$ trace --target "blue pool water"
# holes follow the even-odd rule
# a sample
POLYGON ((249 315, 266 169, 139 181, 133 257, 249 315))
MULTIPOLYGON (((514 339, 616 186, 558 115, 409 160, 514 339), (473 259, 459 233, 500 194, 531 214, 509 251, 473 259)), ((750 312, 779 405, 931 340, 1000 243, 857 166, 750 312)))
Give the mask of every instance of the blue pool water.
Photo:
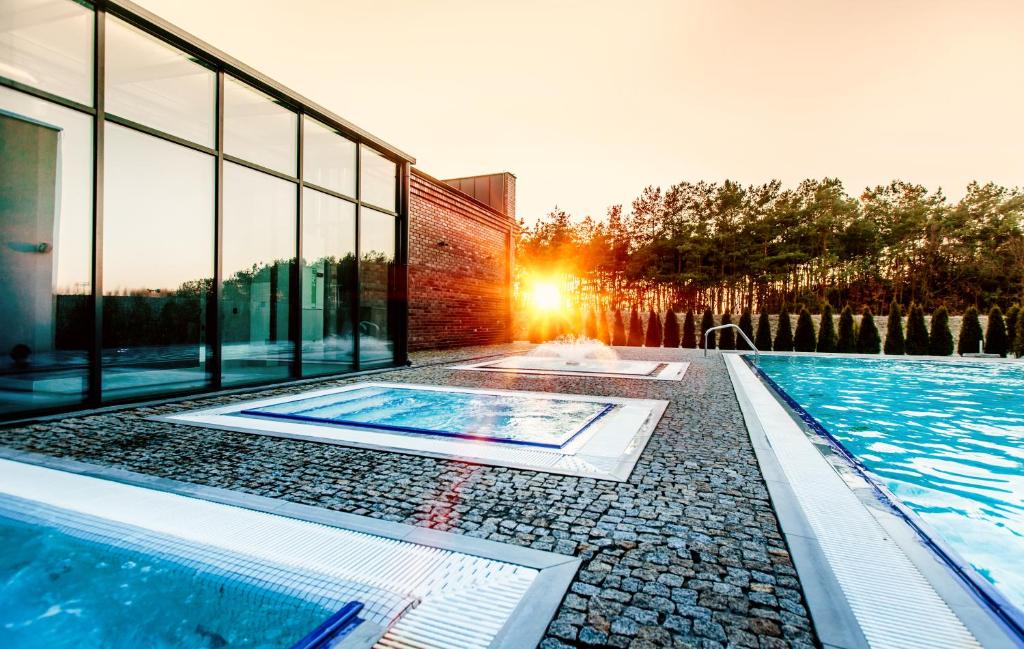
POLYGON ((156 648, 215 649, 238 647, 268 648, 291 647, 333 612, 317 605, 222 577, 204 576, 171 560, 87 540, 49 527, 0 516, 0 648, 134 649, 139 647, 156 648))
POLYGON ((803 356, 761 356, 760 368, 852 453, 894 493, 1018 608, 1024 610, 1024 364, 959 361, 922 361, 803 356))
POLYGON ((612 404, 547 398, 542 396, 428 390, 412 387, 368 386, 326 395, 295 400, 241 411, 240 415, 397 430, 403 432, 448 436, 549 447, 561 447, 612 409, 612 404))

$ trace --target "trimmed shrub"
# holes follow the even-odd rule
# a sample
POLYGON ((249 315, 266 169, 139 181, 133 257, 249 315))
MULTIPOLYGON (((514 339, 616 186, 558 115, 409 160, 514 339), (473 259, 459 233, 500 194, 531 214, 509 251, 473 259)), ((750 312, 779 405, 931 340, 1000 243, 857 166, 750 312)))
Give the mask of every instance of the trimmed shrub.
POLYGON ((1016 321, 1013 352, 1018 358, 1024 356, 1024 306, 1018 313, 1016 321))
POLYGON ((836 353, 854 353, 856 349, 857 334, 856 327, 851 307, 847 304, 842 311, 840 316, 836 346, 836 353))
POLYGON ((611 332, 608 326, 608 322, 607 313, 604 309, 599 307, 596 311, 597 329, 599 340, 607 345, 612 345, 611 332))
POLYGON ((588 308, 585 316, 584 335, 588 338, 597 340, 599 336, 597 316, 595 310, 592 308, 588 308))
POLYGON ((979 314, 977 308, 972 306, 964 313, 957 345, 957 352, 960 356, 966 353, 977 353, 981 350, 982 332, 979 320, 979 314))
POLYGON ((1006 357, 1009 350, 1009 339, 1002 311, 998 306, 993 306, 989 313, 984 345, 984 352, 990 354, 998 354, 1002 357, 1006 357))
POLYGON ((874 321, 873 314, 869 307, 865 307, 862 314, 860 325, 857 331, 856 346, 857 353, 864 354, 879 354, 881 351, 881 342, 880 335, 874 321))
POLYGON ((932 315, 928 352, 929 354, 939 356, 948 356, 953 354, 954 348, 954 344, 949 325, 949 317, 947 309, 942 305, 932 315))
POLYGON ((659 315, 653 309, 649 311, 647 321, 647 327, 644 344, 645 347, 661 347, 663 332, 659 315))
POLYGON ((822 312, 817 341, 817 351, 823 353, 831 353, 836 351, 837 339, 832 307, 830 303, 826 303, 822 312))
POLYGON ((895 300, 890 303, 887 321, 887 333, 884 345, 884 353, 888 355, 904 355, 906 352, 906 345, 902 322, 902 312, 895 300))
POLYGON ((909 311, 907 323, 907 332, 905 345, 907 354, 912 355, 927 355, 929 348, 929 337, 924 315, 923 307, 917 304, 912 304, 909 311))
MULTIPOLYGON (((753 342, 754 334, 751 310, 749 307, 742 310, 738 325, 741 331, 753 342)), ((736 348, 742 350, 748 350, 750 347, 742 336, 737 336, 736 343, 736 348)))
POLYGON ((817 345, 817 340, 810 312, 803 306, 799 313, 796 327, 794 335, 794 350, 800 352, 815 352, 817 345))
POLYGON ((629 318, 629 325, 627 341, 627 346, 634 346, 638 347, 642 346, 644 339, 644 335, 643 326, 636 307, 632 307, 629 318))
POLYGON ((625 327, 620 309, 616 308, 614 311, 614 320, 612 340, 612 344, 616 346, 623 346, 627 344, 627 339, 625 327))
POLYGON ((757 330, 754 342, 759 351, 770 351, 772 348, 772 337, 769 317, 767 313, 762 311, 759 315, 757 330))
POLYGON ((1008 354, 1013 354, 1016 348, 1017 338, 1017 323, 1020 316, 1020 307, 1015 304, 1010 307, 1006 313, 1005 323, 1008 340, 1007 350, 1008 348, 1008 354))
POLYGON ((532 343, 540 343, 544 342, 545 334, 544 328, 544 323, 541 318, 534 317, 531 321, 528 328, 528 340, 532 343))
MULTIPOLYGON (((719 330, 718 348, 725 350, 733 350, 737 348, 735 330, 731 328, 719 330)), ((732 324, 731 314, 727 311, 722 315, 720 323, 721 325, 732 324)))
POLYGON ((678 320, 676 314, 671 307, 666 311, 663 336, 663 343, 666 348, 678 348, 680 345, 680 332, 678 320))
POLYGON ((697 348, 695 318, 692 310, 688 310, 685 315, 681 340, 681 346, 685 348, 697 348))
POLYGON ((784 305, 779 313, 779 319, 773 344, 774 351, 794 351, 794 344, 789 312, 784 305))
MULTIPOLYGON (((705 342, 705 334, 707 330, 715 326, 714 317, 709 307, 704 313, 700 325, 700 336, 698 340, 698 344, 700 348, 704 348, 705 342)), ((716 336, 714 331, 707 338, 706 343, 709 349, 714 349, 716 346, 716 336)))

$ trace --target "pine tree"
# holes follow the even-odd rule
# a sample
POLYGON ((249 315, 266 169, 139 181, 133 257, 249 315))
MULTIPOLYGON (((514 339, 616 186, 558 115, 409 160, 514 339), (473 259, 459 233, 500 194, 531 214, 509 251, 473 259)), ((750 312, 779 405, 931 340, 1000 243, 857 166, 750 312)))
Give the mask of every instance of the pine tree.
MULTIPOLYGON (((698 343, 702 349, 704 348, 705 342, 705 333, 709 329, 715 326, 713 315, 709 307, 704 313, 700 325, 700 336, 698 343)), ((707 336, 706 342, 708 349, 714 349, 716 346, 716 337, 715 332, 713 332, 707 336)))
POLYGON ((759 351, 772 351, 772 336, 769 317, 767 312, 762 311, 759 315, 758 325, 756 335, 754 342, 759 351))
POLYGON ((1005 358, 1009 349, 1009 339, 1005 323, 1001 309, 996 305, 991 308, 988 316, 988 320, 985 338, 985 347, 984 351, 989 354, 997 354, 1005 358))
POLYGON ((1019 358, 1024 356, 1024 307, 1018 311, 1015 328, 1014 345, 1013 350, 1015 356, 1019 358))
MULTIPOLYGON (((738 325, 741 331, 753 342, 754 335, 751 309, 748 307, 743 309, 738 325)), ((736 345, 736 349, 749 350, 750 346, 742 336, 737 336, 736 345)))
POLYGON ((800 352, 814 352, 816 349, 817 341, 813 323, 810 312, 803 306, 799 313, 794 338, 794 350, 800 352))
POLYGON ((612 342, 613 346, 623 346, 627 344, 627 338, 621 310, 617 308, 614 311, 614 320, 612 342))
POLYGON ((923 307, 918 304, 912 304, 909 311, 907 323, 906 348, 907 355, 927 355, 929 348, 929 336, 925 320, 923 307))
POLYGON ((779 319, 773 344, 774 351, 794 351, 794 344, 790 316, 787 308, 783 306, 779 315, 779 319))
POLYGON ((840 315, 836 348, 836 352, 841 353, 854 353, 856 349, 857 332, 851 306, 845 306, 840 315))
POLYGON ((831 353, 835 352, 837 343, 836 336, 835 324, 833 320, 833 310, 831 304, 826 303, 822 311, 817 343, 817 351, 821 353, 831 353))
POLYGON ((874 321, 873 314, 869 307, 865 307, 862 314, 860 325, 857 332, 856 345, 856 352, 862 354, 879 354, 881 351, 881 342, 880 335, 874 321))
POLYGON ((630 312, 627 345, 638 347, 642 346, 644 338, 643 326, 636 307, 633 307, 630 312))
POLYGON ((663 338, 665 348, 678 348, 680 345, 680 333, 678 320, 676 314, 671 307, 666 311, 663 338))
POLYGON ((592 308, 588 308, 586 312, 585 318, 584 335, 588 338, 595 340, 598 340, 598 325, 596 311, 592 308))
POLYGON ((685 315, 681 340, 681 346, 685 348, 690 348, 692 349, 697 347, 695 318, 692 310, 688 310, 685 315))
POLYGON ((1015 304, 1010 307, 1006 313, 1005 323, 1008 340, 1007 350, 1008 348, 1008 354, 1013 354, 1016 348, 1017 338, 1017 322, 1020 315, 1020 307, 1015 304))
MULTIPOLYGON (((719 349, 728 350, 733 350, 737 348, 736 341, 735 330, 731 328, 720 330, 718 345, 719 349)), ((732 324, 731 315, 727 310, 722 316, 720 323, 721 325, 732 324)))
POLYGON ((954 348, 953 340, 949 325, 949 318, 947 309, 942 305, 933 313, 931 323, 929 338, 929 354, 939 356, 948 356, 953 354, 954 348))
POLYGON ((960 356, 966 353, 978 353, 981 349, 982 331, 979 320, 979 314, 977 308, 971 306, 963 315, 960 332, 957 345, 957 352, 960 356))
POLYGON ((887 322, 887 332, 884 347, 884 353, 888 355, 904 355, 906 352, 906 345, 902 322, 902 315, 900 307, 894 299, 890 304, 887 322))
POLYGON ((645 347, 661 347, 663 333, 662 326, 658 313, 651 309, 648 314, 647 323, 647 327, 644 344, 645 347))

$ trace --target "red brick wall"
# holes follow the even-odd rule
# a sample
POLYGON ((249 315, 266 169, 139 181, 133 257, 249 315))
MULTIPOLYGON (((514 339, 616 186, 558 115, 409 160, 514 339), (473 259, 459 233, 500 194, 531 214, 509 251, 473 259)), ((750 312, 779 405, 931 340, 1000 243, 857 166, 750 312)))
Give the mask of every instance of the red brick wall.
POLYGON ((506 216, 414 168, 410 178, 409 266, 409 351, 507 342, 511 339, 510 312, 511 242, 515 216, 506 216))

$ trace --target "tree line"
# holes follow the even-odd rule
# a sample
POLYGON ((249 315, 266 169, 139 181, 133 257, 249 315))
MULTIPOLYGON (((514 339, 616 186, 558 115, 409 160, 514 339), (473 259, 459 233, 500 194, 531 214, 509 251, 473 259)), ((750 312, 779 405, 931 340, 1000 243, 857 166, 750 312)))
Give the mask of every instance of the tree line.
POLYGON ((778 180, 746 187, 734 182, 682 182, 667 188, 647 187, 626 211, 621 205, 612 206, 603 221, 587 217, 580 222, 558 208, 521 233, 517 253, 521 272, 557 277, 577 305, 619 308, 731 311, 778 312, 784 304, 805 304, 816 313, 827 303, 865 305, 880 313, 893 301, 906 309, 913 302, 930 311, 942 305, 959 313, 971 306, 981 309, 1007 306, 1024 298, 1024 193, 1021 189, 971 182, 961 200, 952 203, 941 191, 902 181, 867 189, 858 197, 850 196, 839 179, 805 180, 794 188, 783 188, 778 180))
POLYGON ((666 310, 664 317, 652 309, 648 310, 645 324, 636 306, 629 309, 628 326, 622 310, 614 309, 610 314, 600 306, 587 308, 584 315, 533 320, 529 333, 532 343, 566 335, 587 337, 617 346, 705 348, 727 350, 750 350, 749 340, 760 351, 769 351, 943 356, 982 353, 1002 356, 1024 356, 1024 311, 1015 303, 1004 314, 999 306, 993 306, 988 313, 987 328, 983 332, 977 308, 970 306, 964 314, 958 338, 954 341, 946 306, 940 306, 933 312, 929 327, 923 306, 913 303, 905 314, 899 304, 894 301, 889 304, 884 345, 871 308, 865 306, 858 323, 849 304, 840 311, 836 327, 834 310, 829 302, 823 306, 819 326, 815 327, 811 312, 805 307, 799 308, 794 329, 790 311, 784 305, 773 330, 768 312, 760 312, 755 329, 752 311, 745 307, 735 324, 731 312, 724 312, 717 321, 710 307, 704 310, 698 323, 694 310, 686 310, 681 322, 674 309, 666 310), (715 326, 736 324, 742 335, 732 328, 711 331, 715 326))

